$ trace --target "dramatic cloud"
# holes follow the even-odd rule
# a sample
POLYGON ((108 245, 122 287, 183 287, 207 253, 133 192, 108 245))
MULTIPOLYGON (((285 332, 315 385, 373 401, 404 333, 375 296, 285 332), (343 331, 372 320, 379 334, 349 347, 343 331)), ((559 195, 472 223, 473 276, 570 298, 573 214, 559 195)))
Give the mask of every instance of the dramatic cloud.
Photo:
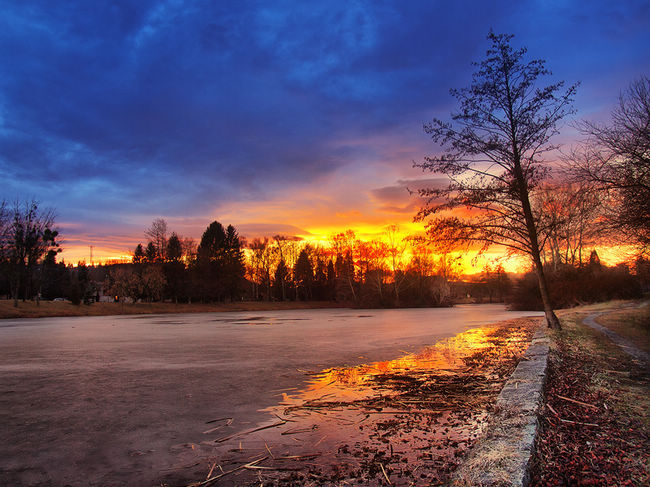
POLYGON ((416 209, 417 202, 398 195, 403 182, 423 176, 409 165, 435 150, 421 130, 422 123, 434 116, 445 117, 454 106, 447 89, 468 84, 472 61, 483 57, 488 30, 515 33, 515 43, 528 46, 532 56, 546 58, 559 79, 583 82, 576 102, 582 116, 601 116, 614 102, 619 89, 649 68, 650 14, 647 2, 513 2, 347 1, 253 1, 231 2, 164 0, 50 2, 49 1, 4 2, 0 19, 0 61, 4 67, 0 80, 0 198, 35 197, 58 210, 61 221, 82 223, 88 239, 78 245, 105 242, 104 236, 134 235, 123 242, 130 245, 153 218, 162 216, 181 223, 191 217, 204 222, 185 229, 196 234, 212 220, 229 218, 247 224, 294 225, 306 232, 337 223, 377 225, 389 214, 405 218, 416 209), (356 207, 341 208, 341 201, 356 207))

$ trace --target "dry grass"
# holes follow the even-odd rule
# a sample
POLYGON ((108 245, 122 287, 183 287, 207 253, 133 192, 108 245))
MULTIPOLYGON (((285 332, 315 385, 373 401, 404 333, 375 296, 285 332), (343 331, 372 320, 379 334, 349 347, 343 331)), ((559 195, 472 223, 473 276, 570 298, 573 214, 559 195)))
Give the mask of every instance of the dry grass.
POLYGON ((449 484, 453 487, 479 487, 488 486, 495 487, 512 485, 512 480, 510 477, 510 469, 507 467, 508 463, 517 453, 515 446, 513 442, 503 439, 499 441, 495 441, 479 446, 479 450, 474 452, 456 473, 454 480, 449 484))
MULTIPOLYGON (((642 381, 629 369, 630 357, 601 333, 582 324, 583 313, 576 313, 562 319, 565 330, 559 333, 564 335, 561 339, 570 342, 572 347, 588 355, 594 362, 592 366, 594 372, 591 376, 591 389, 596 392, 617 392, 611 396, 621 412, 642 419, 646 425, 650 425, 650 395, 648 397, 647 382, 642 381), (626 370, 620 370, 622 366, 626 370)), ((598 317, 597 321, 613 331, 631 340, 637 348, 650 352, 648 341, 650 337, 650 307, 613 309, 621 306, 620 302, 616 302, 614 306, 609 306, 609 312, 598 317)), ((559 336, 551 342, 556 343, 559 336)))
POLYGON ((245 302, 214 304, 196 303, 192 304, 156 303, 96 303, 89 305, 74 305, 68 302, 61 302, 41 301, 39 306, 33 301, 19 302, 17 308, 13 306, 13 300, 0 300, 0 319, 81 316, 97 316, 131 314, 201 313, 210 312, 241 311, 259 311, 301 309, 314 309, 344 307, 340 304, 331 302, 245 302))
POLYGON ((632 342, 638 348, 650 354, 650 306, 645 306, 638 309, 625 309, 609 313, 601 316, 596 319, 597 322, 632 342))

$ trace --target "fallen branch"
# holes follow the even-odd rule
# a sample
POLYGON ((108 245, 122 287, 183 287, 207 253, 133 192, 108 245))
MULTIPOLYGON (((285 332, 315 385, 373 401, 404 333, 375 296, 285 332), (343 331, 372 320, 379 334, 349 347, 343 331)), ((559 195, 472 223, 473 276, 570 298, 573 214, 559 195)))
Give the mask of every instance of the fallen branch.
POLYGON ((313 446, 317 446, 321 444, 327 437, 327 435, 325 435, 313 446))
POLYGON ((392 485, 388 477, 384 468, 383 464, 379 463, 379 465, 386 480, 389 485, 392 485))
POLYGON ((312 427, 306 428, 298 428, 291 430, 284 431, 280 434, 282 435, 288 435, 302 433, 310 432, 318 428, 318 425, 313 425, 312 427))
POLYGON ((214 440, 215 443, 220 443, 236 437, 241 436, 255 432, 275 427, 283 425, 287 423, 287 421, 283 420, 281 421, 270 425, 259 427, 254 429, 241 432, 237 433, 224 437, 214 440))
POLYGON ((268 451, 272 459, 276 459, 275 458, 273 454, 268 446, 266 442, 264 442, 266 450, 268 451))
POLYGON ((269 467, 263 466, 249 465, 245 465, 243 468, 251 470, 263 470, 284 471, 298 471, 302 470, 302 468, 296 467, 269 467))
POLYGON ((223 417, 225 418, 220 418, 208 421, 207 420, 205 424, 210 424, 219 421, 228 421, 232 422, 233 418, 227 417, 223 417))
POLYGON ((208 475, 207 473, 206 479, 210 478, 213 472, 215 467, 216 467, 217 463, 215 462, 210 469, 208 475))
POLYGON ((599 427, 599 424, 581 422, 575 421, 559 418, 560 421, 562 422, 574 424, 584 425, 588 426, 599 427))
POLYGON ((558 398, 574 403, 584 406, 593 408, 597 410, 600 410, 597 406, 579 401, 577 400, 566 397, 556 394, 555 394, 558 398))
POLYGON ((197 483, 190 484, 186 487, 202 487, 211 483, 225 476, 246 468, 249 468, 267 459, 269 457, 265 456, 265 457, 259 459, 240 466, 228 471, 222 473, 213 477, 209 478, 204 481, 197 483))
POLYGON ((315 454, 295 455, 279 457, 276 457, 275 460, 294 460, 311 459, 315 458, 321 455, 321 453, 313 453, 315 454))

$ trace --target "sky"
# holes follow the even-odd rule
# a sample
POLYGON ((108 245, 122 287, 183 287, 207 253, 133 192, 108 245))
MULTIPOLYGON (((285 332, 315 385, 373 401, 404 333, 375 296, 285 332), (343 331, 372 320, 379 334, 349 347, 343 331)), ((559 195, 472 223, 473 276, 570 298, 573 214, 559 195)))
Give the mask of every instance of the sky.
MULTIPOLYGON (((166 218, 171 231, 198 239, 212 220, 234 225, 246 238, 283 233, 317 240, 349 227, 365 238, 381 233, 386 225, 398 224, 407 232, 421 229, 411 222, 420 202, 406 190, 437 183, 440 177, 412 166, 438 149, 423 131, 423 124, 435 117, 447 119, 456 106, 448 90, 469 85, 474 61, 481 61, 488 47, 487 32, 514 34, 513 46, 527 46, 531 58, 545 58, 555 80, 581 84, 575 100, 576 118, 605 121, 619 94, 633 79, 650 74, 650 1, 400 1, 204 1, 154 0, 65 2, 0 0, 0 200, 33 199, 56 211, 66 262, 88 261, 91 244, 95 261, 127 255, 144 238, 143 232, 155 218, 166 218)), ((577 140, 575 130, 567 123, 558 139, 568 146, 577 140)))

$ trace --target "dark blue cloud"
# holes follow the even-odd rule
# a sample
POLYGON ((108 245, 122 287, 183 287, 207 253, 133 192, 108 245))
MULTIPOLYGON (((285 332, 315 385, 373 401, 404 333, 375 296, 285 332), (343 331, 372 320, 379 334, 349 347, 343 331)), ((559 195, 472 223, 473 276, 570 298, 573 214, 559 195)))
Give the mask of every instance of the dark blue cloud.
POLYGON ((232 200, 248 201, 315 180, 356 161, 375 148, 361 144, 342 148, 334 142, 343 137, 358 138, 391 133, 395 127, 409 122, 417 126, 431 116, 445 116, 453 102, 447 89, 466 84, 472 69, 470 61, 482 58, 487 30, 516 33, 515 42, 528 45, 533 56, 546 58, 557 75, 571 82, 583 79, 585 109, 607 90, 614 96, 631 78, 649 69, 650 19, 647 2, 520 2, 342 1, 338 2, 274 1, 215 2, 211 1, 53 2, 23 1, 0 4, 0 182, 8 199, 20 194, 34 194, 63 213, 85 219, 93 211, 109 212, 117 221, 132 213, 158 215, 193 215, 232 200))

